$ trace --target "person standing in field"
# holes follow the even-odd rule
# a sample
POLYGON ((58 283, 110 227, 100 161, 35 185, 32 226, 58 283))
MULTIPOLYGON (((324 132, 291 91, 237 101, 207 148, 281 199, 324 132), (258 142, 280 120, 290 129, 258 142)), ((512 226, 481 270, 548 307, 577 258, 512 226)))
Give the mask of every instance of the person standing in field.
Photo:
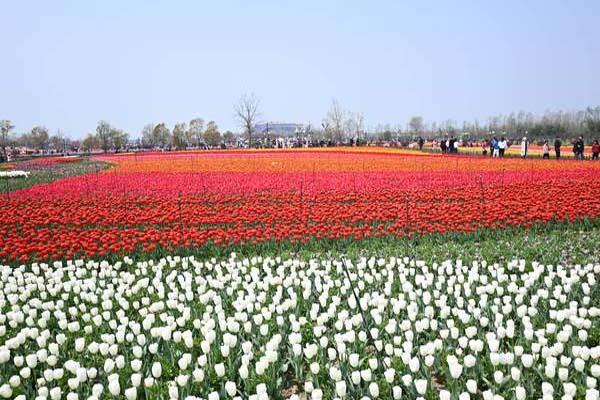
POLYGON ((447 148, 446 144, 446 140, 442 139, 440 142, 440 148, 442 153, 445 153, 447 148))
POLYGON ((575 142, 574 147, 574 151, 576 159, 583 160, 584 158, 584 149, 585 145, 584 144, 583 138, 584 137, 580 136, 579 137, 575 142))
POLYGON ((598 160, 600 152, 600 145, 598 140, 596 138, 593 143, 591 148, 592 154, 592 160, 598 160))
POLYGON ((499 153, 499 157, 504 157, 505 152, 507 148, 507 142, 505 138, 506 137, 502 137, 500 141, 498 143, 499 153))
POLYGON ((543 146, 543 159, 549 159, 550 157, 550 153, 548 141, 549 140, 545 140, 543 146))
POLYGON ((486 156, 488 151, 488 145, 487 140, 484 140, 482 143, 482 152, 483 156, 486 156))
POLYGON ((559 137, 556 137, 555 141, 554 142, 554 146, 556 157, 556 159, 560 159, 561 151, 561 145, 562 145, 561 141, 559 137))
POLYGON ((492 157, 499 157, 499 143, 495 136, 492 140, 492 146, 491 144, 492 150, 492 157))
POLYGON ((418 140, 418 146, 420 151, 424 150, 423 149, 424 144, 425 142, 423 138, 421 137, 419 137, 418 140))
POLYGON ((520 154, 522 158, 526 158, 528 154, 528 141, 527 137, 523 137, 522 139, 521 146, 521 150, 520 154))

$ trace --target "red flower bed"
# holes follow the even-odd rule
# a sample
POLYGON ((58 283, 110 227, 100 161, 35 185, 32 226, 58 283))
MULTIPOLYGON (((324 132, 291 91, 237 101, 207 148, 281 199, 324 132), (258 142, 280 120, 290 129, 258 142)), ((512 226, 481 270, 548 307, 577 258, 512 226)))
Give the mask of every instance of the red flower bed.
POLYGON ((393 235, 398 236, 455 231, 469 232, 482 228, 500 229, 515 225, 525 226, 554 219, 567 220, 600 216, 600 170, 594 163, 569 161, 496 160, 477 158, 432 156, 412 157, 396 154, 333 152, 245 153, 183 153, 159 155, 106 157, 119 165, 111 170, 66 179, 16 192, 0 203, 0 261, 43 260, 147 251, 160 247, 195 247, 210 242, 223 246, 231 244, 289 240, 293 242, 304 242, 310 239, 366 238, 393 235))
POLYGON ((51 166, 59 164, 63 164, 79 162, 81 161, 81 157, 74 157, 70 156, 68 157, 44 157, 32 159, 27 161, 23 162, 23 165, 29 167, 42 167, 51 166))

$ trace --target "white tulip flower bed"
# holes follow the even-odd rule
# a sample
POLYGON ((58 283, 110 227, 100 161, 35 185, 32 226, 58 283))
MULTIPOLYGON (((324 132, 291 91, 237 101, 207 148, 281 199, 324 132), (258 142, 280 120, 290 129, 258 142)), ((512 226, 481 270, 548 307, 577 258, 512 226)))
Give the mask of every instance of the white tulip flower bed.
POLYGON ((0 171, 0 178, 27 178, 30 174, 31 173, 27 171, 17 170, 12 170, 8 171, 0 171))
POLYGON ((177 257, 134 263, 129 257, 118 263, 83 261, 0 268, 0 398, 31 399, 222 399, 403 399, 597 399, 600 374, 600 290, 598 280, 600 265, 549 266, 519 261, 489 265, 483 262, 466 265, 460 261, 429 265, 406 258, 364 259, 347 263, 352 287, 340 260, 328 259, 301 260, 258 257, 240 260, 233 254, 229 259, 204 261, 177 257), (361 306, 354 300, 353 286, 361 306))

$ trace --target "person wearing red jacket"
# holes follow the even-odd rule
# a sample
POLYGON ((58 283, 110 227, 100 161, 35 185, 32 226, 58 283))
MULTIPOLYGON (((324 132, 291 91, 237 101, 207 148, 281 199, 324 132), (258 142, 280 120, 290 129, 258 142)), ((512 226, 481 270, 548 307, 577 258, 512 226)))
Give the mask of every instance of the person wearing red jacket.
POLYGON ((591 148, 592 152, 592 160, 598 160, 598 159, 600 152, 600 145, 598 141, 599 140, 594 140, 594 141, 591 148))

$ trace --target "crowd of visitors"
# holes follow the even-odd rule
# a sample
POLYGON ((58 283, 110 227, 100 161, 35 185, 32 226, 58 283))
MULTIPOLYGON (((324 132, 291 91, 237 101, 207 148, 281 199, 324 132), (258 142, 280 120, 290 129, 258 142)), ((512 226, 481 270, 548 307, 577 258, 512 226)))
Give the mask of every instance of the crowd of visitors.
MULTIPOLYGON (((482 154, 485 156, 489 154, 493 157, 504 157, 506 151, 512 144, 503 137, 498 140, 495 136, 490 140, 484 140, 481 145, 482 154)), ((578 138, 572 141, 573 147, 572 151, 575 159, 581 160, 585 159, 585 143, 583 137, 579 136, 578 138)), ((527 158, 530 154, 530 143, 528 137, 522 137, 520 144, 520 157, 527 158)), ((594 140, 591 146, 591 160, 598 160, 600 156, 600 144, 598 140, 594 140)), ((549 140, 544 140, 542 146, 542 159, 550 159, 551 146, 549 140)), ((561 159, 561 153, 562 141, 558 136, 554 141, 554 151, 556 159, 561 159)))
POLYGON ((505 137, 501 137, 499 141, 495 136, 490 141, 484 140, 482 143, 482 152, 484 156, 488 154, 488 149, 492 157, 504 157, 507 149, 511 146, 505 137))
POLYGON ((440 142, 440 148, 443 154, 444 153, 454 154, 458 153, 459 143, 458 139, 454 138, 454 136, 450 136, 444 140, 443 138, 440 142))

